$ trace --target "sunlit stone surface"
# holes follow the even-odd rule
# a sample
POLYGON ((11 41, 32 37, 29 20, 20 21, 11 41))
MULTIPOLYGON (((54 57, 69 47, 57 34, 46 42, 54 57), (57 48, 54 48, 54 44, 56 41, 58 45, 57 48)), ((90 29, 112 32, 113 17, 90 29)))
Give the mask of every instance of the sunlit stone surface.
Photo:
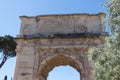
POLYGON ((105 31, 105 27, 102 23, 105 16, 105 14, 104 13, 101 13, 97 14, 75 14, 55 15, 46 15, 33 17, 21 16, 21 25, 20 34, 17 35, 16 41, 18 45, 17 48, 17 58, 15 71, 14 80, 46 80, 49 72, 55 67, 57 66, 68 65, 76 69, 80 74, 80 80, 92 80, 91 71, 92 70, 91 65, 92 63, 88 61, 88 56, 87 58, 88 53, 88 49, 92 47, 101 47, 105 40, 105 36, 108 34, 105 31))

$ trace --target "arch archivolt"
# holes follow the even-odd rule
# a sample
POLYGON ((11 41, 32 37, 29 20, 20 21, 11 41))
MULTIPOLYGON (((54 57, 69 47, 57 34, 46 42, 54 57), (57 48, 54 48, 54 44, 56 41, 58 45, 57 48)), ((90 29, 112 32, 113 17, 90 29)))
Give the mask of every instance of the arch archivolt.
POLYGON ((68 65, 74 68, 82 75, 83 73, 84 63, 83 59, 84 59, 83 57, 85 53, 85 49, 86 51, 85 47, 84 50, 80 48, 41 48, 43 49, 39 49, 39 53, 38 53, 40 57, 39 62, 40 63, 38 69, 39 80, 45 80, 47 78, 48 74, 54 67, 64 65, 68 65))

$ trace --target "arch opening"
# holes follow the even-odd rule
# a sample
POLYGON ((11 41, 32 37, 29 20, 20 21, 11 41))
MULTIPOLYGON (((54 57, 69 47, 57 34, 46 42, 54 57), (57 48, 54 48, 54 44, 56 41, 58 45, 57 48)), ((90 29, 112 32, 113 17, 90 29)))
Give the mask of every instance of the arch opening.
POLYGON ((78 71, 72 67, 68 65, 66 66, 60 66, 56 67, 51 71, 50 71, 48 75, 47 80, 80 80, 80 75, 78 71))
MULTIPOLYGON (((78 61, 74 59, 72 59, 74 58, 69 56, 69 55, 62 54, 61 56, 61 54, 59 55, 49 56, 48 58, 43 61, 39 69, 39 73, 40 71, 39 75, 40 73, 39 80, 47 80, 48 74, 50 72, 56 67, 63 66, 67 66, 68 65, 75 69, 76 69, 76 70, 79 74, 80 75, 81 74, 82 66, 79 61, 78 61)), ((80 76, 79 78, 81 78, 80 76)))

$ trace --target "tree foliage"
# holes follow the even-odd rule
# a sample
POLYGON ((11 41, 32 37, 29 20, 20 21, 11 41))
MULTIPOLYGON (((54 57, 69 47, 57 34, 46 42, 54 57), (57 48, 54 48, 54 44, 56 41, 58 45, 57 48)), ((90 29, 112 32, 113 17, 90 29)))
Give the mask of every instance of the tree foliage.
POLYGON ((106 42, 105 43, 102 47, 90 49, 89 52, 90 52, 89 57, 90 60, 93 61, 94 65, 93 63, 93 76, 95 80, 120 80, 120 0, 109 0, 106 4, 106 9, 107 7, 106 15, 107 13, 108 17, 106 20, 108 21, 108 24, 111 30, 111 34, 110 36, 106 38, 106 42))
POLYGON ((0 37, 0 56, 1 54, 0 58, 1 62, 0 65, 0 69, 6 61, 8 59, 12 57, 16 56, 16 51, 15 51, 17 44, 14 40, 14 38, 8 35, 7 35, 3 37, 0 37))

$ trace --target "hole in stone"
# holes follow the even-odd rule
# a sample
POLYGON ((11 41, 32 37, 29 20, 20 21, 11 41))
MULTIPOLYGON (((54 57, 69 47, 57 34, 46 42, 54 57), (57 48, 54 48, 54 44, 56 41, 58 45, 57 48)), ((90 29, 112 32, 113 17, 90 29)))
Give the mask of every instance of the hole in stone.
POLYGON ((47 79, 48 80, 80 80, 80 74, 77 70, 70 66, 57 66, 59 67, 55 67, 51 72, 49 72, 47 79))

